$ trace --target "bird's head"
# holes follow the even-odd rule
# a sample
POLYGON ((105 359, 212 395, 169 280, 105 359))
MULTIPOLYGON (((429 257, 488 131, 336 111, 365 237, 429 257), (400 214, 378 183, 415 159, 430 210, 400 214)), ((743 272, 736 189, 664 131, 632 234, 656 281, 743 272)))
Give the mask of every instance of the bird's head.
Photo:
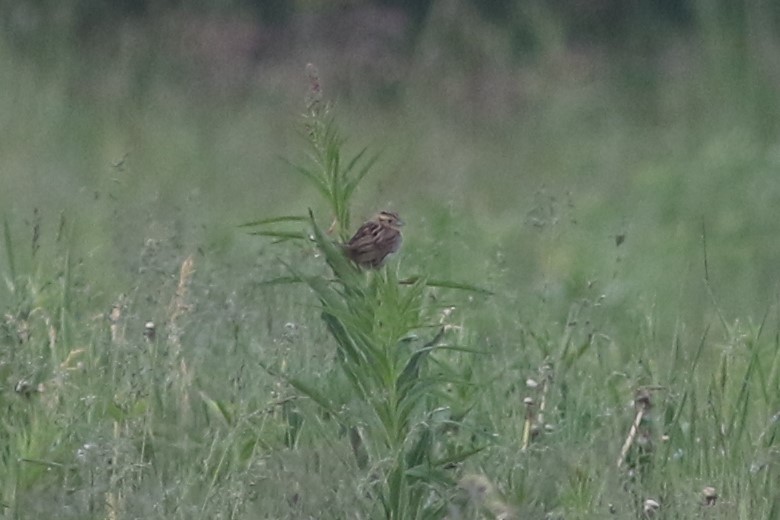
POLYGON ((384 224, 395 229, 399 228, 404 225, 404 223, 396 212, 390 211, 382 211, 377 214, 375 218, 379 223, 384 224))

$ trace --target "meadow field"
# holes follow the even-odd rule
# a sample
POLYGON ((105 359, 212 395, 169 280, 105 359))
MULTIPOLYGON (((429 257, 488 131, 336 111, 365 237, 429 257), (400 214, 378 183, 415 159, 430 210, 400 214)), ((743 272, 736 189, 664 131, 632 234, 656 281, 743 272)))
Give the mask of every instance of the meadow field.
POLYGON ((689 26, 634 32, 621 43, 568 42, 554 19, 532 10, 538 31, 532 52, 518 53, 511 35, 461 2, 435 2, 402 52, 389 26, 407 23, 395 10, 336 15, 356 39, 332 37, 322 8, 300 22, 303 36, 285 40, 282 32, 258 37, 241 14, 159 16, 154 22, 126 20, 81 38, 67 16, 48 18, 11 1, 0 44, 0 275, 0 518, 125 519, 363 518, 426 519, 780 518, 780 450, 774 445, 780 422, 780 140, 780 44, 777 9, 758 3, 698 5, 689 26), (337 244, 382 208, 396 210, 405 221, 403 247, 383 268, 366 273, 345 260, 337 244))

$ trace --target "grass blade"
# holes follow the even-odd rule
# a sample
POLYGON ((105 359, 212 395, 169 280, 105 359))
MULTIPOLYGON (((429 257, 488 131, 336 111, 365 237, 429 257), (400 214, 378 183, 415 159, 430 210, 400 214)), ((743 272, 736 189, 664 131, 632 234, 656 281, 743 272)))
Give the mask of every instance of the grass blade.
POLYGON ((303 216, 285 216, 275 217, 253 221, 241 224, 236 227, 242 228, 249 227, 253 227, 284 222, 303 222, 307 220, 307 217, 303 216))
POLYGON ((4 238, 8 268, 8 274, 7 283, 11 292, 16 296, 17 286, 17 276, 11 236, 10 227, 7 219, 4 219, 4 238))
MULTIPOLYGON (((491 295, 495 294, 493 291, 474 285, 466 283, 447 280, 427 279, 425 285, 429 287, 435 287, 462 290, 479 293, 487 295, 491 295)), ((417 283, 421 277, 419 276, 413 276, 405 279, 399 280, 399 284, 409 285, 417 283)))
POLYGON ((263 236, 271 238, 276 238, 286 240, 303 240, 308 238, 304 232, 295 232, 279 231, 269 230, 267 231, 255 231, 247 233, 253 236, 263 236))

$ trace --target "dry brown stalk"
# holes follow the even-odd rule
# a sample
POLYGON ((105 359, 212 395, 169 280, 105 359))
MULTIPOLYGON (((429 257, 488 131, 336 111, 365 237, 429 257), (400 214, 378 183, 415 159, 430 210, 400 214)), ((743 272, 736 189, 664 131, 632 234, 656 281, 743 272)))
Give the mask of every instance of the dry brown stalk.
POLYGON ((187 417, 191 409, 190 402, 189 388, 193 379, 193 375, 182 355, 182 346, 181 339, 183 331, 180 321, 183 316, 190 312, 192 307, 189 303, 189 288, 195 272, 195 261, 191 254, 182 263, 180 269, 179 280, 175 294, 169 307, 168 328, 168 337, 174 362, 178 360, 180 400, 180 408, 183 419, 187 417))
POLYGON ((548 363, 539 368, 540 382, 529 378, 526 382, 526 386, 530 389, 535 390, 538 396, 538 407, 536 404, 537 400, 530 397, 524 398, 524 403, 526 410, 523 432, 521 450, 524 451, 529 447, 531 440, 539 434, 545 426, 544 419, 548 392, 552 378, 552 367, 548 363))
POLYGON ((648 389, 641 389, 637 391, 634 401, 634 405, 636 413, 627 437, 624 443, 617 461, 617 467, 621 468, 629 451, 634 443, 639 432, 641 423, 643 419, 650 409, 652 405, 650 397, 650 393, 648 389))
POLYGON ((175 294, 169 307, 168 328, 168 338, 173 348, 173 354, 177 359, 181 353, 181 342, 182 330, 179 322, 180 318, 191 310, 191 306, 188 302, 189 287, 195 272, 195 261, 191 254, 182 263, 180 269, 179 280, 175 294))

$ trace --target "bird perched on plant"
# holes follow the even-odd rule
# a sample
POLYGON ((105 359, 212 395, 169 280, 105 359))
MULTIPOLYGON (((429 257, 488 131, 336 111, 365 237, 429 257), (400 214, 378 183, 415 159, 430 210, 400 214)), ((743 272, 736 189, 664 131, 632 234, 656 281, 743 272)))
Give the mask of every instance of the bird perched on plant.
POLYGON ((360 226, 353 236, 344 246, 344 250, 348 258, 363 268, 380 268, 388 256, 400 248, 402 241, 400 228, 404 224, 396 212, 388 211, 382 211, 360 226))

